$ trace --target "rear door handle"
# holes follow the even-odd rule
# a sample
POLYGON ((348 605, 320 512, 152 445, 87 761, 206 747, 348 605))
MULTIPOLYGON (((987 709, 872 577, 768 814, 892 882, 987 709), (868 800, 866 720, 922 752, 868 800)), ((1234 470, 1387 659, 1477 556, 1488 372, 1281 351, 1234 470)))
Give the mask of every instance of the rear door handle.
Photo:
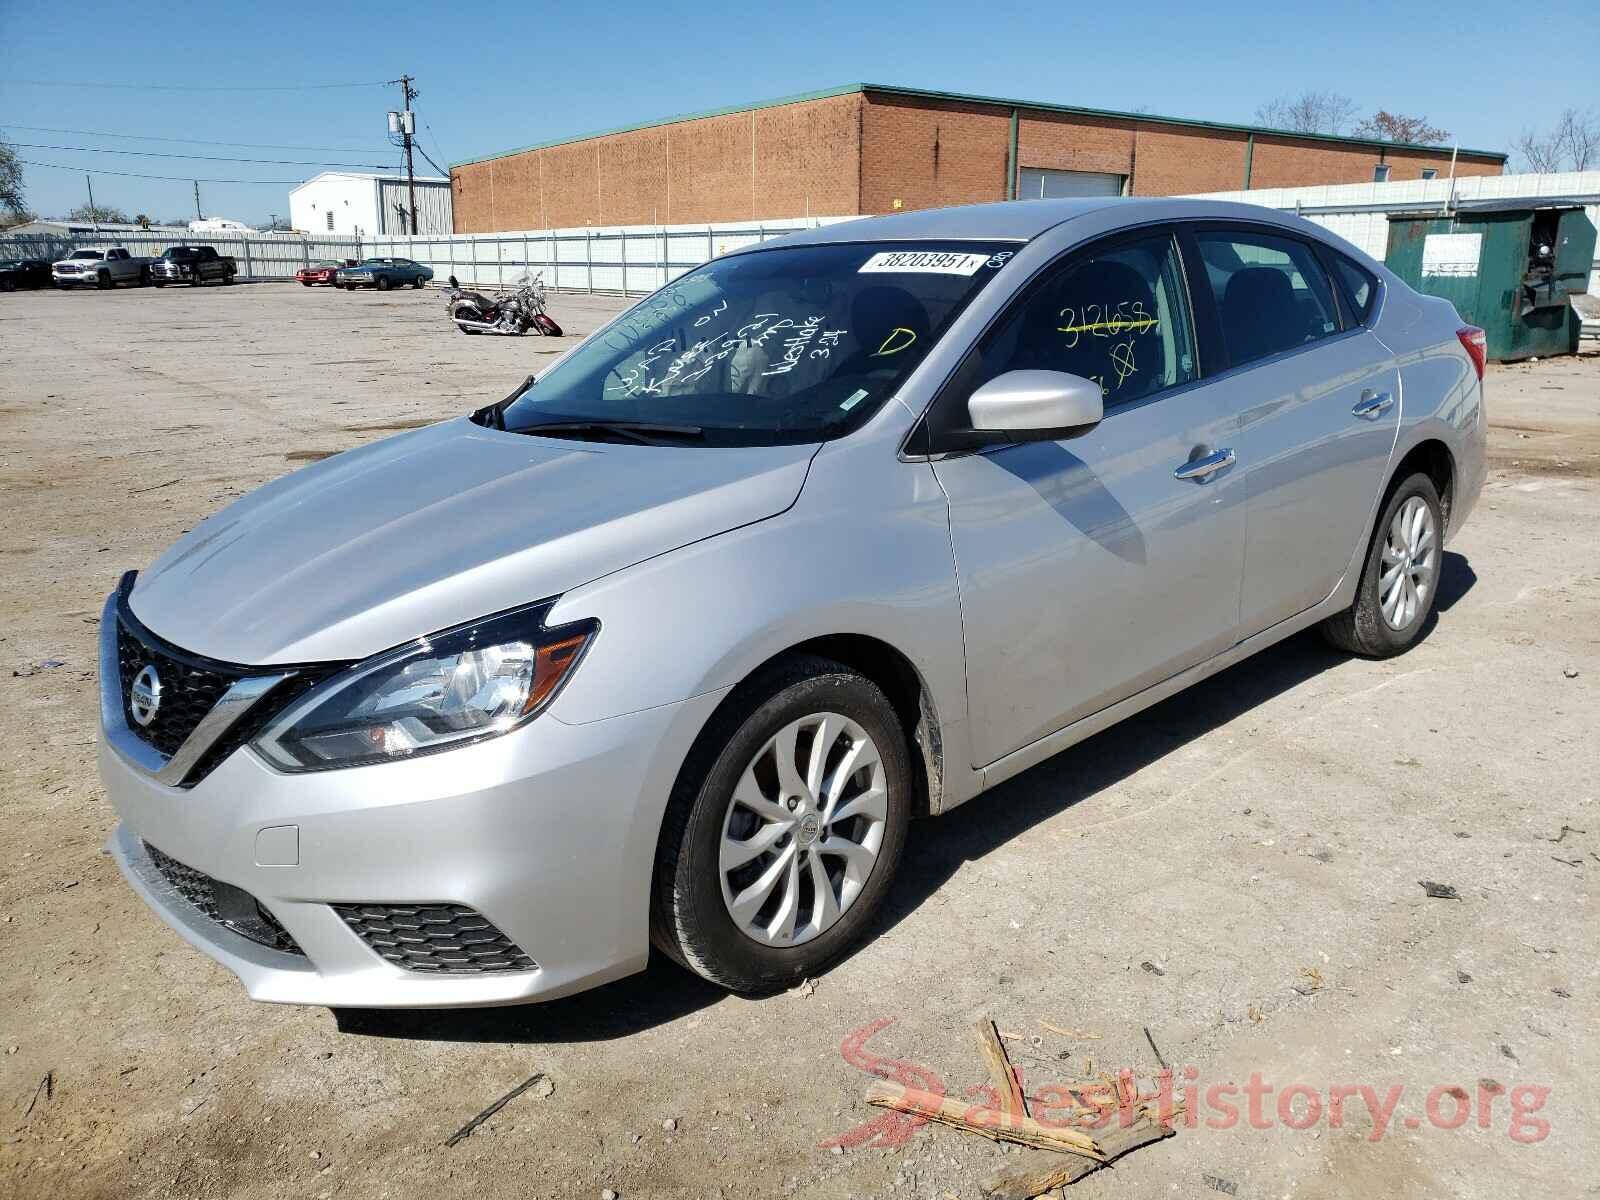
POLYGON ((1196 480, 1204 482, 1212 475, 1233 465, 1236 459, 1232 448, 1223 448, 1209 455, 1188 461, 1174 470, 1174 478, 1178 480, 1196 480))
POLYGON ((1351 410, 1354 415, 1365 418, 1375 417, 1383 413, 1393 406, 1394 400, 1392 394, 1388 392, 1377 392, 1369 390, 1363 392, 1360 400, 1351 410))

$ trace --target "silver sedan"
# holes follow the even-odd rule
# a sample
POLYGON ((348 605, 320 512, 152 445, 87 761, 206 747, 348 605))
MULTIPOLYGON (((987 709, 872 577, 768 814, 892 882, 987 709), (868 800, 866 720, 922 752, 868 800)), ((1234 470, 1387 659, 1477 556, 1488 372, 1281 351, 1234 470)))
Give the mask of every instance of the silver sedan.
POLYGON ((914 816, 945 813, 1114 722, 1311 625, 1356 655, 1400 654, 1429 630, 1446 540, 1468 516, 1484 480, 1483 335, 1352 247, 1305 221, 1249 206, 1114 199, 1000 204, 889 216, 819 229, 723 256, 683 276, 609 323, 503 402, 306 467, 214 514, 109 597, 102 626, 103 781, 122 819, 110 846, 127 879, 166 921, 265 1000, 345 1006, 492 1005, 560 996, 642 969, 653 948, 726 988, 761 993, 814 974, 870 938, 914 816))

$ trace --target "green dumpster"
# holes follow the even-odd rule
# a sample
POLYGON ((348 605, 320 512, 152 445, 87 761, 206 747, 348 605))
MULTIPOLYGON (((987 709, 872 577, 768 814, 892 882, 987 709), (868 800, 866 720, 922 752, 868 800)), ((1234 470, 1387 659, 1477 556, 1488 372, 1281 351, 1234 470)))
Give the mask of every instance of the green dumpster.
POLYGON ((1465 320, 1486 330, 1488 358, 1503 361, 1576 352, 1581 323, 1569 297, 1586 292, 1597 234, 1579 202, 1525 198, 1462 202, 1451 212, 1398 212, 1390 214, 1386 265, 1418 291, 1450 300, 1465 320))

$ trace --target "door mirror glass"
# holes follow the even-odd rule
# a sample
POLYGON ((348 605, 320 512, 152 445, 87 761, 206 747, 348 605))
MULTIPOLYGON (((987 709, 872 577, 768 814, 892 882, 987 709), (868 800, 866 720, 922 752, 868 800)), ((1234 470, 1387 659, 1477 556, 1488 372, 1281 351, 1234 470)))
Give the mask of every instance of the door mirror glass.
POLYGON ((1081 430, 1099 423, 1103 417, 1103 396, 1100 384, 1080 376, 1052 370, 1023 369, 1006 372, 979 387, 968 399, 969 418, 972 430, 1010 435, 1011 440, 1045 440, 1057 438, 1066 430, 1081 430))

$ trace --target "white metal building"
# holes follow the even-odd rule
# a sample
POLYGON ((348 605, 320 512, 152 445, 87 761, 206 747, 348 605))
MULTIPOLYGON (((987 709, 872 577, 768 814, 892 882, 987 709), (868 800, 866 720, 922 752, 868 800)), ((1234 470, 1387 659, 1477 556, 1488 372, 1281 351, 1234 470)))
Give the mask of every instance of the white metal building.
MULTIPOLYGON (((295 230, 315 236, 339 235, 352 236, 401 235, 410 232, 408 187, 404 176, 346 171, 325 171, 290 190, 290 223, 295 230)), ((450 180, 432 176, 417 176, 415 182, 418 231, 424 234, 450 233, 453 227, 450 180)))

